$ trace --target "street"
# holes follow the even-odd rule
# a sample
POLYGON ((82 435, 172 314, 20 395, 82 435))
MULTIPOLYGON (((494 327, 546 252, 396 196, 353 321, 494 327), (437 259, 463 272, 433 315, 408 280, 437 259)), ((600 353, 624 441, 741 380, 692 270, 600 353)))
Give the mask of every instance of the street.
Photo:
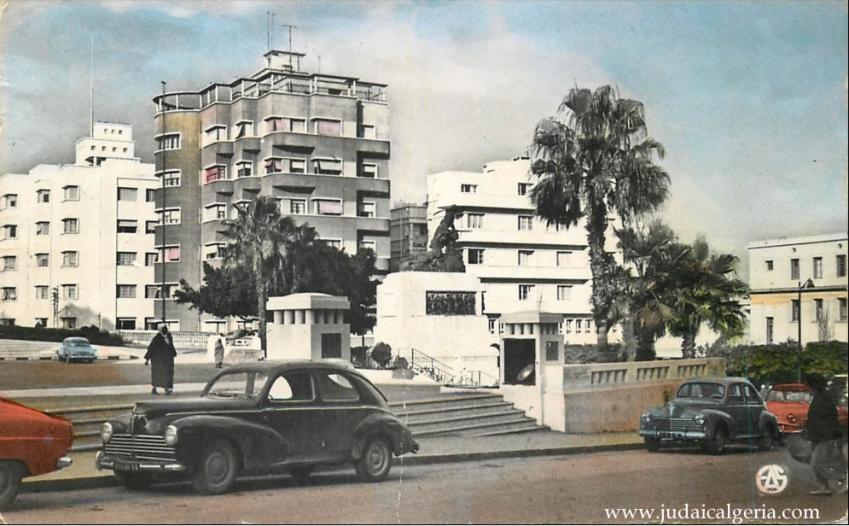
MULTIPOLYGON (((797 508, 815 508, 820 517, 815 520, 767 520, 746 522, 818 523, 846 519, 846 496, 815 497, 807 494, 814 484, 809 467, 794 462, 783 448, 763 454, 736 447, 723 456, 710 456, 694 450, 678 450, 650 453, 643 451, 585 454, 557 457, 494 460, 403 468, 398 458, 388 481, 370 485, 358 481, 353 470, 317 473, 302 487, 289 477, 242 480, 232 494, 210 497, 195 494, 187 483, 160 485, 146 491, 129 491, 119 487, 72 491, 21 494, 11 509, 1 515, 8 524, 44 523, 562 523, 587 522, 592 523, 657 522, 661 520, 614 518, 606 508, 654 508, 657 515, 662 508, 703 508, 774 510, 797 508), (775 463, 789 467, 789 486, 780 496, 760 497, 755 486, 755 473, 764 464, 775 463)), ((668 522, 706 522, 701 520, 668 522)))

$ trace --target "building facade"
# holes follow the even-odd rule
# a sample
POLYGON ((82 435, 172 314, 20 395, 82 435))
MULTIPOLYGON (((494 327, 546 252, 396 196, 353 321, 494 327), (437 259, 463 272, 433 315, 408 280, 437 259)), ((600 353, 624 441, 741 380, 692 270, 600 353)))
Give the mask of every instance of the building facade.
MULTIPOLYGON (((450 171, 429 175, 427 179, 428 195, 427 211, 429 231, 434 232, 444 215, 444 208, 453 205, 461 212, 454 224, 459 234, 458 246, 462 249, 466 271, 480 279, 484 289, 482 301, 483 313, 489 317, 490 330, 495 332, 498 318, 503 314, 528 310, 539 310, 564 316, 561 329, 565 343, 585 344, 596 343, 596 331, 591 312, 591 279, 586 232, 582 222, 571 228, 549 226, 537 216, 529 195, 532 186, 528 158, 518 158, 511 161, 490 162, 483 166, 483 173, 450 171)), ((614 328, 609 336, 615 340, 619 328, 614 328)), ((609 239, 611 252, 615 244, 613 239, 609 239)))
POLYGON ((429 244, 427 218, 427 205, 405 203, 390 209, 390 240, 391 244, 390 255, 390 270, 394 272, 398 271, 399 265, 402 260, 427 252, 429 244))
POLYGON ((749 334, 752 342, 760 344, 799 341, 799 331, 801 323, 801 342, 832 340, 847 341, 847 256, 847 233, 836 233, 757 241, 748 244, 751 297, 749 334))
POLYGON ((301 53, 270 51, 265 54, 266 66, 255 75, 225 84, 212 84, 198 91, 164 93, 156 98, 156 175, 163 179, 163 188, 156 197, 157 208, 163 211, 166 219, 156 232, 156 245, 164 250, 164 260, 156 266, 156 280, 165 284, 164 298, 157 302, 157 314, 174 327, 182 330, 221 331, 226 321, 200 314, 170 299, 181 278, 196 288, 202 281, 202 262, 220 263, 219 250, 227 241, 221 234, 225 222, 235 215, 233 207, 262 195, 278 198, 282 212, 301 224, 306 223, 316 228, 321 239, 352 254, 361 248, 372 248, 377 255, 377 269, 383 274, 389 271, 390 241, 389 237, 390 149, 389 111, 385 85, 347 77, 301 71, 301 53))
POLYGON ((154 206, 154 190, 159 186, 152 166, 135 158, 131 126, 117 123, 96 122, 91 136, 76 142, 76 163, 64 165, 38 165, 26 174, 0 174, 0 320, 7 324, 72 328, 94 325, 106 330, 146 328, 153 325, 154 267, 158 254, 154 247, 154 229, 158 219, 154 206))

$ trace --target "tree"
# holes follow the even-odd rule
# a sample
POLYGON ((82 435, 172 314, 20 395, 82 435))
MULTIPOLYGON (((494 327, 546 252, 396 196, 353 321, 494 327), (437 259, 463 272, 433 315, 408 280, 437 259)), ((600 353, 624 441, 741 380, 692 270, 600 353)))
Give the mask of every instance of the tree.
POLYGON ((663 146, 648 136, 643 104, 638 101, 620 98, 611 86, 603 86, 593 91, 573 88, 560 104, 557 117, 543 119, 537 124, 531 149, 531 172, 537 178, 531 194, 538 215, 549 224, 573 226, 586 217, 591 272, 593 281, 592 300, 593 314, 598 332, 598 346, 603 353, 606 348, 608 331, 617 320, 618 311, 615 307, 617 282, 621 273, 612 255, 605 250, 606 234, 610 215, 618 214, 623 220, 654 211, 667 197, 670 176, 653 162, 663 157, 663 146))
POLYGON ((217 268, 203 262, 203 286, 196 290, 189 286, 185 279, 180 280, 181 288, 174 293, 177 302, 187 304, 200 311, 212 314, 220 318, 236 316, 244 320, 255 317, 257 304, 255 281, 253 276, 246 267, 238 265, 228 265, 217 268))
POLYGON ((372 348, 371 355, 372 359, 381 367, 387 367, 392 358, 392 352, 391 348, 387 343, 379 342, 372 348))

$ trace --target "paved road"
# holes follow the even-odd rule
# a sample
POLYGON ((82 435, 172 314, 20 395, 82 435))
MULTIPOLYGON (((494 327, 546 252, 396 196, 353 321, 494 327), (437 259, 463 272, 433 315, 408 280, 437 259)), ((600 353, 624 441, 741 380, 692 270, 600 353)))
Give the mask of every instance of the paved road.
POLYGON ((739 450, 717 458, 694 452, 667 452, 653 454, 642 451, 590 454, 544 458, 497 460, 401 468, 397 463, 389 480, 374 485, 357 482, 353 470, 315 474, 307 485, 301 487, 288 477, 240 482, 235 492, 223 496, 207 497, 194 494, 187 484, 160 485, 145 492, 132 492, 119 488, 22 494, 13 508, 1 516, 8 523, 404 523, 572 523, 661 522, 657 519, 617 519, 606 514, 605 508, 656 508, 702 507, 763 509, 812 508, 819 512, 819 519, 784 521, 794 523, 845 520, 846 496, 814 497, 807 494, 812 484, 809 468, 793 462, 783 450, 762 453, 739 450), (790 485, 780 497, 759 497, 753 480, 760 465, 772 462, 786 464, 790 469, 790 485))

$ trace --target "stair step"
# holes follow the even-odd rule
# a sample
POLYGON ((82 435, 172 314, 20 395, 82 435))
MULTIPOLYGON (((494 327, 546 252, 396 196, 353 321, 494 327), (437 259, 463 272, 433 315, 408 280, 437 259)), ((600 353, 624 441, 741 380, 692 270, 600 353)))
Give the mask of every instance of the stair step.
POLYGON ((515 434, 549 430, 549 426, 542 426, 533 421, 529 422, 523 423, 518 423, 514 425, 509 425, 493 430, 488 430, 481 432, 472 432, 468 434, 468 436, 479 437, 504 435, 509 434, 515 434))
POLYGON ((505 410, 501 409, 499 410, 482 412, 470 415, 466 415, 444 416, 440 418, 432 418, 420 420, 408 421, 405 423, 409 428, 414 429, 421 426, 433 425, 445 423, 469 421, 469 422, 509 416, 522 415, 524 416, 524 412, 514 409, 505 410))
POLYGON ((402 412, 395 412, 400 417, 408 417, 438 413, 467 411, 468 410, 498 407, 512 407, 513 404, 509 402, 499 401, 497 402, 492 402, 475 404, 451 406, 440 408, 431 408, 407 411, 406 413, 402 412))
POLYGON ((431 436, 449 434, 457 434, 461 432, 479 429, 490 428, 507 424, 512 424, 533 421, 523 414, 519 414, 484 420, 471 423, 448 425, 433 425, 433 429, 411 430, 414 436, 431 436))
POLYGON ((478 403, 484 403, 503 400, 502 396, 498 394, 485 393, 487 394, 461 395, 447 395, 437 398, 416 400, 412 400, 401 402, 390 402, 390 407, 394 412, 400 408, 404 408, 418 410, 425 408, 429 408, 433 409, 444 406, 450 406, 458 404, 471 405, 478 403))

